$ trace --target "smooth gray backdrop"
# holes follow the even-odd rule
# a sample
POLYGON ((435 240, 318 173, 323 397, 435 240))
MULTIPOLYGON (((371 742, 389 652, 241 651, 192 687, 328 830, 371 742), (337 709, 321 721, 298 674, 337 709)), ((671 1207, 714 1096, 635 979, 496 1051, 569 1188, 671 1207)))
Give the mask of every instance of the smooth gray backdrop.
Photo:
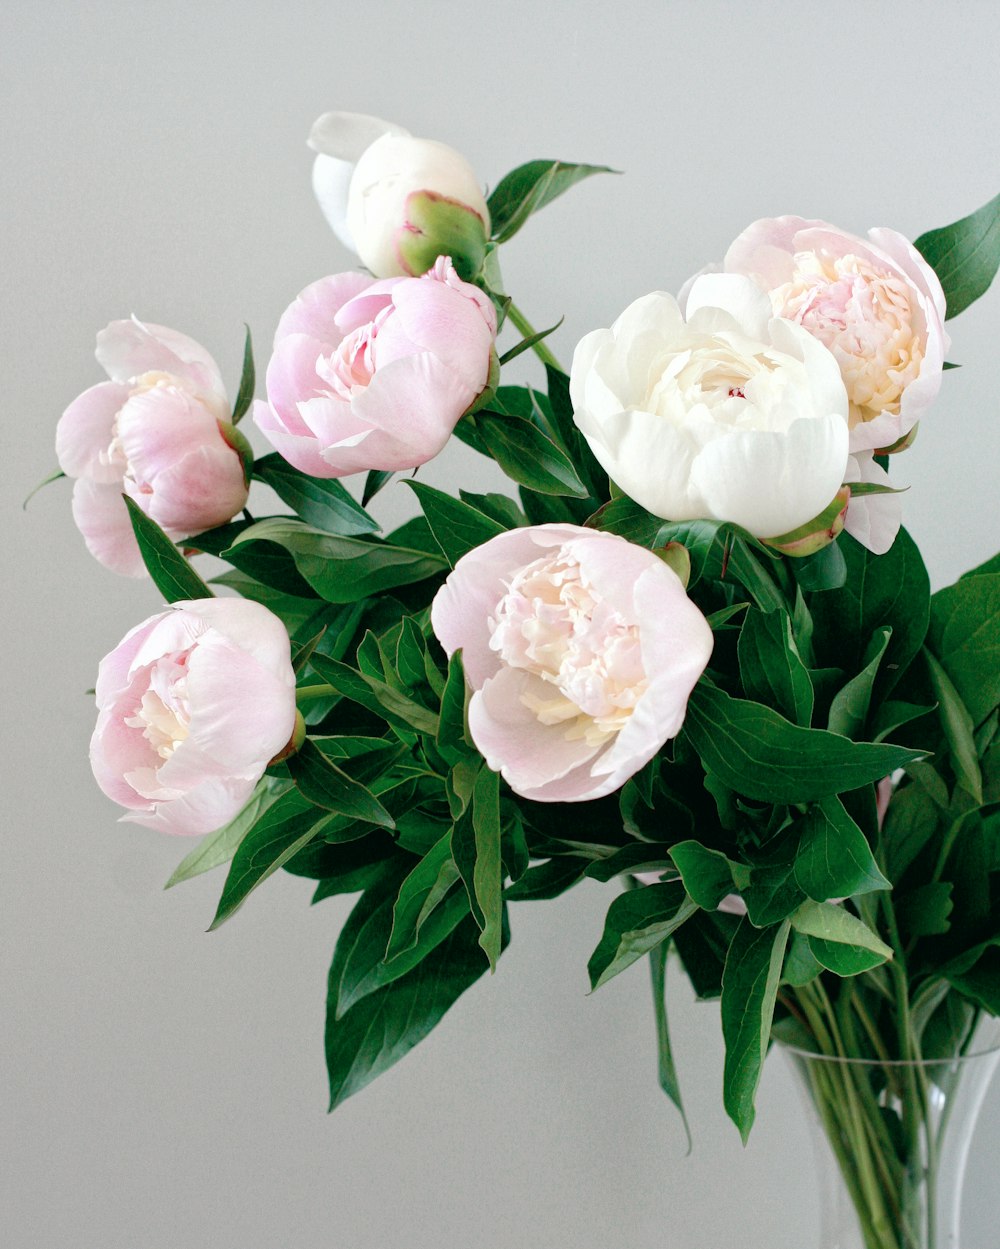
MULTIPOLYGON (((164 894, 161 886, 190 844, 120 824, 88 773, 96 661, 159 602, 150 584, 117 579, 90 559, 70 521, 68 483, 49 486, 23 514, 20 500, 54 465, 53 428, 65 404, 101 376, 92 356, 95 331, 129 312, 184 330, 213 350, 235 389, 244 321, 254 329, 262 372, 277 316, 305 283, 354 263, 329 233, 311 197, 305 139, 314 116, 333 107, 374 112, 459 147, 491 185, 517 162, 540 156, 611 164, 625 175, 592 180, 546 210, 503 253, 508 286, 539 326, 567 317, 553 344, 567 363, 576 339, 652 288, 675 289, 755 217, 789 212, 826 218, 854 230, 888 224, 912 236, 971 211, 1000 189, 996 68, 1000 18, 994 3, 550 3, 310 2, 8 3, 0 52, 3 346, 4 772, 0 1242, 12 1249, 527 1249, 719 1249, 802 1249, 818 1243, 807 1128, 789 1072, 773 1057, 760 1087, 758 1124, 746 1151, 720 1109, 721 1038, 716 1008, 696 1005, 678 976, 670 988, 676 1048, 696 1144, 688 1158, 678 1117, 657 1089, 647 978, 641 965, 588 998, 585 967, 614 887, 582 888, 556 903, 513 908, 514 941, 496 973, 462 999, 427 1043, 331 1117, 326 1116, 322 1040, 325 970, 347 906, 336 900, 309 909, 309 883, 279 874, 219 933, 205 935, 222 881, 218 873, 164 894)), ((953 324, 955 371, 898 471, 912 483, 905 512, 939 585, 1000 546, 996 484, 1000 302, 996 290, 953 324)), ((965 1249, 994 1249, 999 1208, 1000 1089, 991 1094, 972 1176, 965 1249)), ((424 479, 454 487, 498 480, 460 446, 427 469, 424 479)), ((378 502, 385 518, 402 517, 409 501, 401 486, 378 502)))

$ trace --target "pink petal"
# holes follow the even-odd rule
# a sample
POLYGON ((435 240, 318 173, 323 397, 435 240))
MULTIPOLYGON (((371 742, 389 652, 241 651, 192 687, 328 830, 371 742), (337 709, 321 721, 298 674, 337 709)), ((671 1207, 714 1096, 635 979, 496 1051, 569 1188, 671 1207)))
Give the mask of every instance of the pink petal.
POLYGON ((73 518, 84 537, 88 549, 98 561, 111 570, 124 576, 139 577, 147 575, 122 496, 122 485, 101 484, 81 477, 74 484, 72 503, 73 518))
POLYGON ((304 288, 282 315, 275 334, 274 346, 292 334, 302 334, 319 341, 327 352, 341 341, 344 335, 335 322, 337 314, 344 305, 373 285, 373 278, 356 270, 324 277, 304 288))
POLYGON ((228 417, 228 401, 219 369, 213 358, 201 345, 182 333, 151 323, 144 323, 134 318, 111 323, 97 335, 96 357, 113 381, 126 382, 148 372, 164 372, 173 374, 211 401, 221 417, 228 417))
POLYGON ((490 356, 495 334, 495 321, 488 320, 479 305, 469 294, 444 282, 425 277, 401 282, 393 289, 393 302, 408 338, 419 347, 431 352, 461 378, 474 393, 481 391, 488 377, 490 356))
POLYGON ((235 817, 246 803, 256 785, 256 781, 240 778, 213 778, 204 781, 182 798, 153 804, 149 810, 130 813, 122 817, 123 821, 137 824, 157 831, 178 835, 199 835, 212 832, 226 824, 235 817))
POLYGON ((118 412, 129 397, 129 387, 113 382, 102 382, 86 390, 68 406, 59 421, 56 432, 56 451, 60 468, 70 477, 87 477, 95 481, 109 484, 122 480, 122 466, 107 462, 108 453, 114 434, 114 425, 118 412))

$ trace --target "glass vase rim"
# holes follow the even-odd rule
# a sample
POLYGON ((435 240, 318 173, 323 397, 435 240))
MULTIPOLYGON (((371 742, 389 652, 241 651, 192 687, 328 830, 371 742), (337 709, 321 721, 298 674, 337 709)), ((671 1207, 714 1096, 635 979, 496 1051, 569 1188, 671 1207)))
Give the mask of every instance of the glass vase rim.
POLYGON ((775 1037, 776 1044, 784 1051, 794 1056, 805 1060, 873 1067, 935 1067, 968 1063, 978 1059, 1000 1056, 1000 1034, 989 1041, 984 1041, 967 1053, 933 1058, 905 1059, 884 1059, 877 1057, 863 1057, 828 1054, 803 1048, 775 1037))

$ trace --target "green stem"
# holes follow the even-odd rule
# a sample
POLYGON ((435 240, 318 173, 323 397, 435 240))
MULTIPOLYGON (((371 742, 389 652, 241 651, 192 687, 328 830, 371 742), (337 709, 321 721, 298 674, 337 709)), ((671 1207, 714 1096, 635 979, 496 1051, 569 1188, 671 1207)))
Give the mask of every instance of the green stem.
POLYGON ((316 684, 296 688, 296 702, 300 705, 336 695, 338 691, 328 684, 316 684))
MULTIPOLYGON (((508 306, 508 318, 518 331, 526 338, 532 337, 537 331, 516 305, 512 301, 508 306)), ((550 366, 562 372, 563 371, 559 362, 543 341, 534 344, 532 349, 542 363, 550 366)))

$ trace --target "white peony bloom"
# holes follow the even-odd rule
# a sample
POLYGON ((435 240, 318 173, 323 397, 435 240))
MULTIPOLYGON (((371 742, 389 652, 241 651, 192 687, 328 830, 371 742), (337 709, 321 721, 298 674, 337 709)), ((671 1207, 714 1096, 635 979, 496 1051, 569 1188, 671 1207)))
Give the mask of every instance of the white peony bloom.
POLYGON ((848 457, 848 399, 835 358, 817 339, 791 321, 774 317, 768 297, 747 277, 707 273, 691 283, 686 321, 675 298, 659 291, 635 301, 609 329, 596 330, 581 339, 574 354, 570 385, 576 423, 613 481, 645 509, 670 521, 710 518, 736 523, 761 539, 782 536, 816 517, 830 504, 844 480, 848 457))

